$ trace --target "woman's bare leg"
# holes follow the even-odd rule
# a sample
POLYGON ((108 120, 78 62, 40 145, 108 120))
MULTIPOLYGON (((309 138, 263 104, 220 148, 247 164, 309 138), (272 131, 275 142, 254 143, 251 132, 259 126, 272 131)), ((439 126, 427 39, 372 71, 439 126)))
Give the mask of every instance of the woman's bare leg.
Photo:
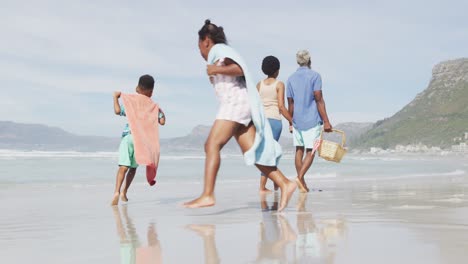
POLYGON ((220 165, 220 152, 223 147, 229 140, 233 136, 235 131, 240 125, 236 122, 224 120, 216 120, 212 127, 208 138, 205 144, 205 150, 206 156, 205 165, 204 188, 203 192, 200 197, 184 204, 185 207, 194 208, 213 206, 215 203, 214 189, 217 175, 220 165))
MULTIPOLYGON (((292 195, 297 187, 295 183, 288 180, 277 167, 272 167, 255 164, 258 169, 275 183, 278 185, 281 190, 281 198, 280 205, 277 211, 282 211, 287 205, 292 195)), ((235 137, 243 153, 244 153, 252 147, 255 137, 255 128, 252 123, 245 127, 239 127, 235 134, 235 137)))

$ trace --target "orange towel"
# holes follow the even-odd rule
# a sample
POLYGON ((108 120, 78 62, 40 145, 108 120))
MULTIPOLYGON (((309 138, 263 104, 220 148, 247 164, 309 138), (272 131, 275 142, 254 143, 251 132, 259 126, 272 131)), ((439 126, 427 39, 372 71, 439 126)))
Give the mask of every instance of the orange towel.
POLYGON ((148 183, 152 186, 156 183, 155 179, 159 161, 160 154, 159 133, 158 128, 159 124, 158 120, 159 110, 159 106, 146 96, 138 94, 122 94, 121 96, 133 138, 134 142, 135 158, 139 165, 146 165, 146 174, 148 183))

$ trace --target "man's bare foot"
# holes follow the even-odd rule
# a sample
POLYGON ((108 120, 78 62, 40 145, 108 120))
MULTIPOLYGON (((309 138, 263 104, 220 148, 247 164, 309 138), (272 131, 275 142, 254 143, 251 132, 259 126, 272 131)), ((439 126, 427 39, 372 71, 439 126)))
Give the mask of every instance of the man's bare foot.
POLYGON ((118 205, 120 193, 114 193, 114 194, 111 204, 113 206, 118 205))
POLYGON ((307 193, 308 191, 305 187, 302 182, 299 178, 296 178, 295 180, 297 184, 297 186, 298 186, 301 193, 307 193))
POLYGON ((302 181, 301 181, 304 187, 307 191, 308 193, 310 191, 303 177, 302 181))
POLYGON ((287 206, 290 199, 297 187, 296 183, 292 182, 293 181, 288 181, 285 185, 281 190, 281 196, 280 207, 278 208, 278 212, 280 212, 287 206))
POLYGON ((272 193, 272 191, 266 188, 261 188, 259 191, 260 194, 267 194, 272 193))
POLYGON ((122 193, 120 196, 121 200, 125 202, 128 202, 128 198, 126 194, 127 193, 122 193))
POLYGON ((196 232, 197 233, 202 237, 213 236, 215 232, 215 226, 213 225, 205 225, 189 224, 191 225, 187 225, 186 228, 196 232))
POLYGON ((184 203, 184 205, 183 206, 187 208, 194 208, 209 207, 214 205, 215 204, 215 200, 214 196, 200 196, 200 197, 189 202, 184 203))

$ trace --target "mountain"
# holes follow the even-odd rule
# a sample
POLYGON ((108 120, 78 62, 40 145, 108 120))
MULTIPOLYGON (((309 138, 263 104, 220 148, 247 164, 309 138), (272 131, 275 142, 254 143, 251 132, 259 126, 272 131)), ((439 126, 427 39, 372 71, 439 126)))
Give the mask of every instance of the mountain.
MULTIPOLYGON (((179 153, 183 152, 194 153, 202 153, 204 150, 204 144, 210 132, 210 126, 200 125, 194 128, 191 133, 186 136, 168 139, 161 139, 161 151, 168 153, 179 153)), ((336 125, 335 128, 344 131, 346 135, 346 146, 352 145, 353 142, 372 127, 372 123, 353 123, 344 123, 336 125)), ((284 130, 279 142, 282 147, 284 153, 289 153, 294 152, 295 148, 293 145, 291 135, 285 131, 284 130)), ((240 149, 234 139, 232 138, 223 149, 223 153, 236 154, 240 154, 240 149)), ((327 134, 324 138, 338 142, 341 142, 341 135, 334 133, 332 134, 327 134)))
MULTIPOLYGON (((160 143, 161 147, 161 152, 170 153, 204 153, 204 144, 210 132, 211 126, 201 125, 197 125, 187 136, 165 139, 161 139, 160 143)), ((231 153, 238 154, 240 153, 240 149, 235 141, 236 140, 232 138, 226 145, 223 149, 223 153, 231 153)))
POLYGON ((404 145, 420 143, 429 146, 449 147, 453 143, 453 138, 462 136, 464 132, 468 132, 468 58, 446 61, 438 64, 433 68, 432 77, 428 86, 424 91, 417 95, 415 99, 392 117, 376 122, 370 130, 362 135, 356 143, 361 148, 375 147, 388 148, 392 148, 399 144, 404 145))
MULTIPOLYGON (((355 142, 365 133, 371 129, 373 125, 373 123, 365 123, 350 122, 346 123, 341 123, 335 126, 334 128, 345 132, 346 140, 346 146, 351 146, 351 147, 355 146, 355 142)), ((332 140, 336 142, 341 142, 341 135, 339 134, 333 133, 333 136, 329 137, 326 136, 324 137, 332 140)))
MULTIPOLYGON (((38 124, 25 124, 6 121, 0 121, 0 149, 40 150, 57 151, 117 151, 121 139, 117 138, 90 136, 81 136, 70 133, 59 128, 38 124)), ((174 154, 200 154, 204 152, 204 144, 209 134, 211 127, 203 125, 198 125, 186 136, 160 140, 161 148, 161 153, 174 154)), ((345 131, 347 136, 347 144, 366 131, 373 124, 367 123, 344 123, 336 126, 336 128, 345 131)), ((289 153, 294 152, 295 148, 292 143, 292 139, 290 134, 284 131, 280 141, 284 152, 289 153)), ((240 149, 233 137, 223 149, 222 153, 229 154, 240 154, 240 149)), ((337 135, 330 136, 331 134, 324 137, 338 142, 342 139, 337 135)))
POLYGON ((92 136, 79 136, 65 131, 59 128, 38 124, 25 124, 6 121, 0 121, 0 148, 7 149, 36 150, 52 150, 56 151, 60 150, 83 151, 114 151, 118 148, 120 140, 119 138, 112 138, 92 136))

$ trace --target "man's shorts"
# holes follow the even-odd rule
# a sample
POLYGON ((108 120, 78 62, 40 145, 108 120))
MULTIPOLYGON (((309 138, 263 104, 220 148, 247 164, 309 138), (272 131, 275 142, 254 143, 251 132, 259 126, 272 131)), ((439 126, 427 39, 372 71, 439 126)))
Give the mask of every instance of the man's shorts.
POLYGON ((299 130, 295 128, 293 128, 293 140, 294 146, 301 146, 306 148, 307 149, 313 149, 315 141, 319 139, 322 129, 323 125, 320 124, 316 126, 307 130, 299 130))
POLYGON ((134 148, 134 144, 132 134, 128 134, 122 138, 119 149, 119 166, 125 166, 131 168, 136 168, 139 166, 138 165, 135 159, 134 148))

